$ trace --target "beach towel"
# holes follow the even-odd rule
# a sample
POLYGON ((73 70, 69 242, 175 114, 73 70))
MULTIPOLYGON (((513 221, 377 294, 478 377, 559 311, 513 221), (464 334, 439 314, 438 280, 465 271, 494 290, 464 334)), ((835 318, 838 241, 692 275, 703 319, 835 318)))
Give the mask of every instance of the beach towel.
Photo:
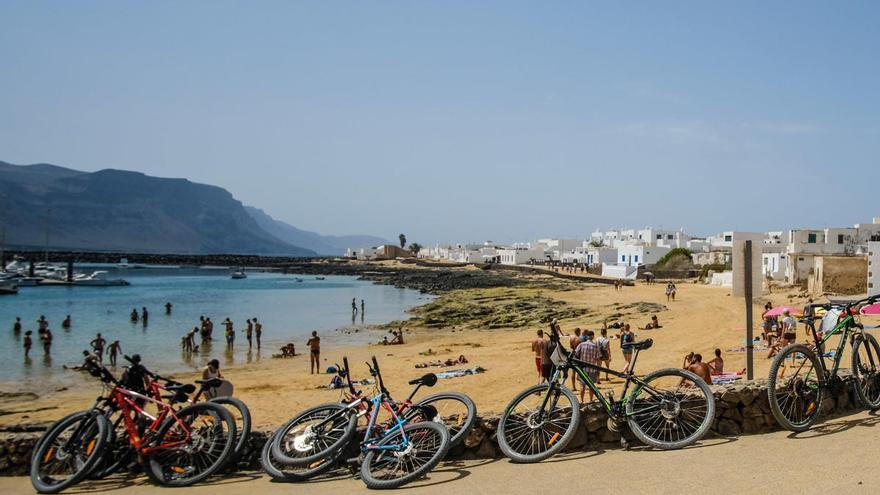
POLYGON ((452 378, 470 375, 481 373, 485 371, 485 369, 478 366, 478 367, 466 369, 462 369, 443 371, 436 373, 438 378, 452 378))

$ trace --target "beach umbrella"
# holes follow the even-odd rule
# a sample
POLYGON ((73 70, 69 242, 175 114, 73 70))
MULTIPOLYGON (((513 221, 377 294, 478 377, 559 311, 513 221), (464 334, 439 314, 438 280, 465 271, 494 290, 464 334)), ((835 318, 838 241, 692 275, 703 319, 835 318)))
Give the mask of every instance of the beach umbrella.
POLYGON ((793 316, 802 316, 802 310, 794 307, 788 306, 778 306, 771 309, 764 314, 764 316, 779 316, 783 314, 787 310, 793 316))
POLYGON ((880 315, 880 303, 876 303, 876 304, 865 306, 861 308, 860 313, 863 315, 880 315))

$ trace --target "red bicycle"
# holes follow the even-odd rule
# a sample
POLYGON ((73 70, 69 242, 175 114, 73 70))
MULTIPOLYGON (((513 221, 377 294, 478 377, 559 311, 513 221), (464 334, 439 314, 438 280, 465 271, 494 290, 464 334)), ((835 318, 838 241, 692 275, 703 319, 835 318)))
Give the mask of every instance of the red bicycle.
POLYGON ((31 462, 31 482, 39 493, 56 493, 83 480, 110 452, 113 428, 108 418, 115 417, 114 423, 121 424, 130 449, 144 465, 144 472, 156 483, 168 486, 188 486, 206 479, 224 466, 233 451, 236 437, 236 426, 231 414, 222 406, 209 402, 198 403, 176 410, 174 404, 185 402, 196 387, 189 385, 170 385, 165 388, 174 395, 162 398, 158 384, 152 383, 144 387, 146 370, 139 364, 139 356, 131 358, 132 364, 122 381, 118 380, 104 367, 88 359, 83 368, 102 381, 108 391, 98 398, 91 409, 65 417, 48 430, 39 441, 31 462))

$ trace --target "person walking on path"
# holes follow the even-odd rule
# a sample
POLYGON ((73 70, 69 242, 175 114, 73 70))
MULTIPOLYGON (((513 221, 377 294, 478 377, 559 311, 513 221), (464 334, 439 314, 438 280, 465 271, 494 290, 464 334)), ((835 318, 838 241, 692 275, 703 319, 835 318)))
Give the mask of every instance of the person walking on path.
POLYGON ((99 362, 103 362, 103 357, 104 347, 107 341, 102 337, 101 333, 97 333, 95 339, 90 342, 90 346, 93 348, 94 354, 99 362))
POLYGON ((543 375, 542 370, 544 349, 546 345, 546 342, 544 338, 544 331, 540 328, 537 332, 537 338, 534 339, 531 344, 531 349, 534 354, 535 366, 536 366, 539 383, 543 383, 543 375))
POLYGON ((31 348, 33 344, 31 335, 33 331, 29 330, 25 332, 23 344, 24 352, 25 359, 29 359, 29 353, 31 348))
POLYGON ((262 325, 255 316, 253 319, 255 336, 256 337, 257 349, 260 350, 261 348, 261 343, 262 325))
POLYGON ((317 331, 312 331, 312 337, 308 340, 306 345, 310 348, 310 368, 311 374, 320 373, 320 339, 317 334, 317 331))
POLYGON ((674 283, 670 282, 668 282, 665 293, 667 297, 667 301, 675 301, 676 288, 674 283))
POLYGON ((249 350, 252 349, 253 329, 253 322, 249 319, 247 320, 246 321, 246 328, 245 332, 246 334, 246 338, 248 342, 248 346, 249 350))
POLYGON ((117 355, 121 353, 121 345, 119 340, 114 340, 108 347, 109 363, 110 361, 111 366, 116 366, 117 359, 117 355))

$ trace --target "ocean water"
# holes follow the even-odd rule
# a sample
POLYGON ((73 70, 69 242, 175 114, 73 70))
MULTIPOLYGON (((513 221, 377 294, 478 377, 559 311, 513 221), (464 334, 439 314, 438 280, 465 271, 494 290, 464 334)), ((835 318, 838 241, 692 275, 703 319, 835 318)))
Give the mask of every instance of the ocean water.
POLYGON ((249 272, 247 279, 230 279, 229 270, 147 268, 110 270, 110 278, 124 277, 132 285, 121 287, 21 287, 18 295, 0 297, 0 382, 32 382, 49 379, 60 383, 72 373, 62 368, 81 362, 82 352, 100 331, 108 343, 119 339, 124 354, 140 353, 148 367, 157 371, 172 372, 201 368, 210 359, 217 358, 226 366, 270 359, 282 344, 292 341, 302 353, 311 330, 318 330, 324 345, 379 339, 376 333, 352 331, 363 326, 407 318, 406 310, 429 301, 430 297, 417 291, 376 284, 345 276, 326 276, 325 280, 317 280, 315 276, 249 272), (200 314, 214 320, 214 341, 190 356, 181 353, 180 338, 198 324, 200 314), (244 332, 247 318, 257 317, 263 324, 262 351, 249 351, 244 332), (45 357, 37 332, 37 320, 41 314, 48 318, 54 338, 50 358, 45 357), (21 316, 24 330, 33 330, 34 344, 28 361, 23 357, 23 335, 15 336, 12 328, 16 316, 21 316), (234 351, 227 353, 222 322, 227 316, 235 323, 236 337, 234 351), (150 314, 148 325, 130 322, 130 311, 146 306, 150 314), (351 298, 365 301, 366 312, 352 319, 351 298), (73 326, 68 330, 62 329, 61 322, 69 313, 73 326), (167 301, 173 304, 172 314, 166 316, 164 306, 167 301))

